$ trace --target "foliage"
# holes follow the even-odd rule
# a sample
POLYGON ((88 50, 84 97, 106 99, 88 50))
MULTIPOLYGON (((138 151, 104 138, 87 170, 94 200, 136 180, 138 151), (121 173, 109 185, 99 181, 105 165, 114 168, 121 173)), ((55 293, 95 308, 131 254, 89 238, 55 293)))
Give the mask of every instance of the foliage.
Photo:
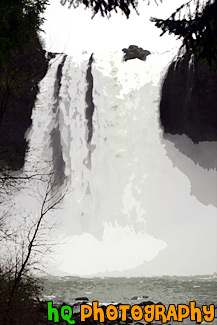
POLYGON ((13 176, 9 173, 0 174, 0 182, 7 183, 7 192, 3 193, 1 197, 14 196, 18 190, 24 193, 31 188, 36 188, 40 187, 40 193, 29 193, 30 197, 34 196, 38 204, 35 212, 27 213, 25 211, 21 213, 13 212, 14 204, 11 206, 7 201, 4 207, 1 204, 0 215, 0 324, 5 325, 25 325, 41 324, 38 310, 40 306, 36 300, 42 289, 39 279, 32 275, 33 271, 37 271, 41 270, 43 258, 51 249, 51 240, 47 237, 54 225, 46 219, 47 214, 58 206, 61 202, 65 194, 65 191, 59 191, 59 189, 54 183, 53 173, 43 174, 34 174, 30 172, 26 174, 13 176), (11 223, 10 217, 13 217, 13 223, 11 223), (29 184, 31 178, 31 187, 29 184))
POLYGON ((31 276, 27 272, 23 275, 21 280, 17 286, 14 294, 12 298, 10 306, 8 306, 8 302, 10 298, 11 294, 11 289, 13 285, 15 272, 14 273, 15 266, 10 265, 0 266, 0 324, 13 325, 22 325, 24 324, 33 325, 37 323, 37 317, 36 310, 34 302, 33 297, 37 297, 40 292, 41 288, 39 284, 37 279, 31 276))
POLYGON ((67 3, 69 4, 69 7, 74 6, 75 8, 79 6, 80 4, 84 4, 86 8, 90 8, 93 12, 93 16, 95 16, 99 11, 103 17, 105 16, 109 16, 112 11, 118 12, 117 11, 117 9, 119 9, 125 14, 127 18, 129 17, 131 10, 130 11, 131 6, 135 11, 138 5, 138 0, 91 0, 93 1, 85 0, 60 0, 61 4, 64 5, 67 3))
MULTIPOLYGON (((198 58, 207 60, 211 65, 212 61, 217 61, 217 0, 191 0, 179 8, 166 20, 154 18, 152 20, 158 28, 162 28, 162 34, 167 32, 172 33, 183 39, 183 45, 194 52, 198 58), (195 9, 191 9, 193 4, 195 9)), ((0 66, 6 66, 10 57, 35 35, 40 28, 44 20, 41 15, 45 10, 49 0, 2 0, 0 11, 0 66)), ((102 16, 110 16, 111 12, 119 10, 126 15, 127 19, 129 17, 132 9, 137 10, 138 0, 60 0, 62 5, 69 4, 69 7, 77 7, 82 4, 93 11, 93 16, 100 12, 102 16)), ((153 0, 158 4, 162 0, 153 0)), ((150 0, 147 0, 148 5, 150 0)))
POLYGON ((187 50, 191 50, 195 54, 198 59, 202 59, 206 61, 211 65, 213 62, 217 62, 217 0, 208 0, 204 2, 200 0, 191 0, 186 4, 185 4, 180 7, 166 20, 154 18, 151 19, 157 27, 162 29, 162 35, 167 32, 172 33, 183 39, 183 44, 187 50), (194 4, 194 11, 192 8, 194 4))
POLYGON ((6 66, 8 62, 17 50, 21 49, 25 43, 27 43, 39 31, 44 19, 41 15, 45 10, 49 0, 1 0, 0 15, 0 67, 6 66))

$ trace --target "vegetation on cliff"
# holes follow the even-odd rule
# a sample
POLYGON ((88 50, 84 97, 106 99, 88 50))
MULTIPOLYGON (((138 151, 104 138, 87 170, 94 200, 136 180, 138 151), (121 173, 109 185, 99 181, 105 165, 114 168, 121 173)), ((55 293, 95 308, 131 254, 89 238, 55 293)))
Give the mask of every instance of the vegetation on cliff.
POLYGON ((15 0, 1 0, 0 19, 0 67, 6 67, 8 63, 23 47, 27 43, 33 38, 36 37, 37 33, 41 28, 44 19, 42 15, 44 12, 48 3, 48 0, 15 0))
POLYGON ((38 89, 37 85, 46 73, 48 65, 45 56, 45 52, 42 48, 37 34, 43 23, 44 19, 42 15, 45 10, 49 0, 4 0, 1 2, 0 15, 0 170, 7 168, 10 169, 18 169, 22 167, 24 160, 27 143, 24 136, 27 129, 31 124, 31 116, 32 110, 38 89))
MULTIPOLYGON (((172 33, 183 39, 183 43, 188 50, 192 50, 196 57, 207 60, 211 65, 212 61, 217 61, 217 0, 190 0, 180 7, 166 20, 154 18, 152 20, 156 26, 162 29, 162 35, 167 32, 172 33)), ((36 36, 44 20, 42 15, 50 1, 48 0, 13 0, 3 0, 0 12, 0 67, 7 65, 10 58, 14 56, 16 52, 22 48, 31 38, 36 36)), ((60 0, 61 4, 76 7, 82 4, 93 11, 93 16, 99 13, 103 16, 110 16, 111 12, 116 12, 119 10, 126 15, 127 19, 129 17, 132 9, 137 11, 138 0, 95 0, 91 1, 87 0, 60 0)), ((158 4, 162 0, 153 0, 158 4)), ((146 0, 148 5, 150 0, 146 0)))
POLYGON ((156 26, 162 29, 162 35, 167 32, 174 34, 183 40, 183 45, 185 45, 186 49, 194 53, 197 59, 201 59, 208 62, 211 67, 213 62, 217 63, 217 0, 207 0, 204 2, 200 0, 191 0, 180 7, 166 20, 153 18, 152 19, 156 26))
POLYGON ((0 68, 0 170, 8 169, 17 170, 23 167, 27 145, 27 141, 25 138, 25 132, 31 125, 31 119, 32 111, 38 90, 38 84, 46 73, 48 66, 48 61, 45 57, 45 52, 42 48, 39 39, 36 37, 24 45, 22 50, 18 52, 14 58, 8 63, 6 68, 0 68))

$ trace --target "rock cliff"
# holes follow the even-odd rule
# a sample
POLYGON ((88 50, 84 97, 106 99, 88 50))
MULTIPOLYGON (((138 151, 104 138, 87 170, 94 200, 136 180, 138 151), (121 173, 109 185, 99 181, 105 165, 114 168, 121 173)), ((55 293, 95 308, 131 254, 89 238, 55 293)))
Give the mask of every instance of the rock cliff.
POLYGON ((38 38, 35 38, 23 48, 23 50, 16 54, 12 62, 7 67, 0 70, 0 169, 8 168, 14 170, 20 169, 24 165, 25 154, 27 147, 27 142, 25 138, 25 133, 32 123, 31 117, 32 111, 38 90, 38 83, 45 76, 48 66, 48 59, 45 58, 45 52, 42 47, 38 38))
POLYGON ((201 61, 197 62, 192 54, 185 54, 183 57, 179 58, 170 65, 167 74, 163 83, 160 106, 160 119, 162 127, 165 133, 176 134, 185 134, 196 143, 203 141, 217 141, 217 68, 215 67, 210 68, 207 64, 201 61))
POLYGON ((131 45, 127 48, 124 48, 122 51, 125 53, 123 59, 125 61, 133 59, 139 59, 143 61, 145 61, 147 56, 151 54, 151 52, 147 50, 143 50, 143 49, 135 45, 131 45))

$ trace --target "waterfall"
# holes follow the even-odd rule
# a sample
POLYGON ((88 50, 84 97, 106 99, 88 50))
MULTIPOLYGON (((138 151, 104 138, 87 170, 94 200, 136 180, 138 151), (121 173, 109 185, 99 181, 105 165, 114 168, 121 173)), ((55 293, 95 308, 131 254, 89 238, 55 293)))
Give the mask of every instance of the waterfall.
MULTIPOLYGON (((99 275, 128 274, 132 275, 183 274, 198 273, 199 267, 203 262, 202 272, 213 272, 215 261, 207 257, 207 249, 216 254, 215 238, 216 214, 212 206, 204 206, 191 195, 189 179, 178 169, 174 167, 166 152, 162 139, 162 132, 159 126, 159 105, 161 84, 166 68, 175 53, 152 54, 147 57, 146 61, 134 60, 123 62, 121 53, 116 52, 101 56, 84 54, 79 58, 63 55, 59 55, 52 59, 47 74, 40 84, 40 89, 32 116, 33 124, 27 135, 30 149, 27 155, 24 170, 36 166, 40 170, 55 173, 53 186, 62 191, 67 190, 61 206, 50 214, 50 220, 58 223, 50 235, 59 245, 53 249, 54 262, 50 262, 50 270, 55 274, 99 275), (196 256, 199 251, 201 255, 200 261, 196 256)), ((207 172, 180 154, 181 158, 197 176, 207 172)), ((27 208, 21 193, 18 200, 27 208)), ((38 191, 44 192, 43 183, 38 191)), ((34 209, 31 203, 28 209, 34 209)))

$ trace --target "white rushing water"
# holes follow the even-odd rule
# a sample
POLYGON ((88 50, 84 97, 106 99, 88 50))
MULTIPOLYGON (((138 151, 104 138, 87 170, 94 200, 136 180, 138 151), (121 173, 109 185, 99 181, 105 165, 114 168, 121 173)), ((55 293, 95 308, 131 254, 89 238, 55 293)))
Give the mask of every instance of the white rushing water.
MULTIPOLYGON (((67 186, 67 192, 59 208, 50 213, 50 220, 58 224, 49 235, 59 245, 53 248, 52 259, 47 270, 54 274, 101 275, 124 275, 187 274, 210 273, 216 271, 217 246, 216 241, 216 209, 211 205, 204 205, 191 193, 191 181, 180 169, 174 166, 167 154, 166 146, 170 147, 173 155, 185 165, 189 173, 198 179, 209 179, 216 184, 216 171, 204 169, 182 154, 167 140, 162 140, 162 131, 159 125, 159 106, 161 82, 169 63, 173 57, 174 53, 155 54, 149 55, 146 61, 134 60, 123 62, 121 53, 116 52, 105 56, 94 55, 91 70, 93 78, 93 95, 94 110, 92 122, 93 129, 92 140, 88 143, 88 122, 86 116, 87 105, 86 100, 88 85, 86 77, 90 55, 84 54, 79 58, 61 55, 52 60, 47 74, 40 84, 40 89, 33 113, 33 124, 28 133, 30 148, 24 170, 36 165, 39 170, 54 170, 55 178, 60 184, 59 191, 63 191, 67 186)), ((17 205, 22 205, 26 210, 35 208, 34 197, 27 201, 22 192, 17 198, 17 205)), ((38 188, 41 194, 45 189, 45 183, 38 188)))

